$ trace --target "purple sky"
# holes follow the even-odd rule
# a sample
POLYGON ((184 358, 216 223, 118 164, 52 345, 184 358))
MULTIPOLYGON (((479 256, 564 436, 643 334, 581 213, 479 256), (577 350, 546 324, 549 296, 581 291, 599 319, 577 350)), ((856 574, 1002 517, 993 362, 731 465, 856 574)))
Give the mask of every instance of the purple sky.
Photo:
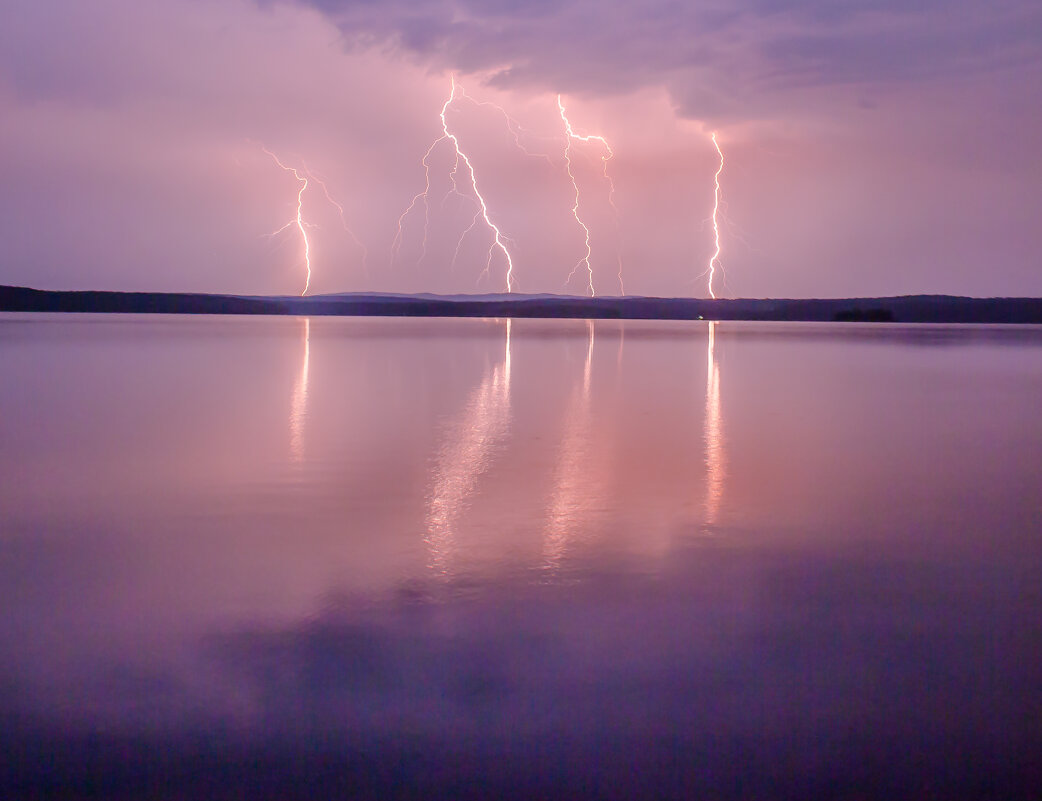
MULTIPOLYGON (((500 291, 505 285, 501 253, 483 279, 490 234, 478 224, 454 252, 476 209, 464 166, 456 173, 462 195, 451 195, 452 146, 442 141, 429 157, 431 186, 426 254, 422 202, 404 219, 397 259, 390 259, 399 217, 426 182, 421 156, 441 133, 440 113, 453 71, 467 92, 446 115, 471 163, 491 218, 508 238, 519 290, 559 292, 583 251, 555 96, 562 92, 575 130, 608 138, 616 156, 607 164, 616 186, 617 220, 609 204, 598 143, 572 141, 573 171, 581 193, 578 211, 591 233, 591 265, 598 294, 616 293, 619 256, 627 293, 705 296, 716 154, 708 135, 715 130, 724 152, 721 259, 728 280, 717 294, 748 296, 839 296, 936 292, 977 295, 1042 295, 1042 156, 1042 8, 1036 1, 904 0, 715 0, 709 2, 317 0, 280 3, 233 0, 6 0, 0 41, 0 282, 41 287, 297 294, 304 288, 303 248, 297 228, 264 236, 294 218, 299 183, 261 151, 261 142, 289 163, 321 175, 368 254, 367 262, 314 181, 303 198, 313 260, 311 291, 500 291), (520 142, 546 159, 519 151, 500 111, 472 101, 497 103, 524 127, 520 142)), ((584 292, 583 275, 567 291, 584 292)))

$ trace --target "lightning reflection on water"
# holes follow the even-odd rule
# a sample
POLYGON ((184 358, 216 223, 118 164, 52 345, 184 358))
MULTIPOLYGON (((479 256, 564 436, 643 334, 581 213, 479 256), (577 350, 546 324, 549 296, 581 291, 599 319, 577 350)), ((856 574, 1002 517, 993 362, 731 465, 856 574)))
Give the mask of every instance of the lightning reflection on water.
POLYGON ((428 495, 425 538, 431 569, 440 574, 450 574, 455 551, 458 526, 476 491, 480 477, 492 466, 498 447, 509 433, 511 420, 511 319, 505 321, 505 345, 502 359, 488 372, 480 385, 473 390, 459 418, 448 426, 432 472, 432 486, 428 495))
POLYGON ((293 391, 290 418, 290 449, 293 462, 302 462, 304 454, 303 439, 305 419, 307 414, 307 407, 309 387, 310 337, 310 317, 305 317, 302 321, 303 354, 301 371, 293 391))
POLYGON ((720 371, 716 347, 716 335, 718 322, 709 322, 707 353, 707 371, 704 432, 706 476, 705 522, 707 526, 716 522, 723 493, 726 469, 724 449, 724 435, 721 411, 720 388, 720 371))

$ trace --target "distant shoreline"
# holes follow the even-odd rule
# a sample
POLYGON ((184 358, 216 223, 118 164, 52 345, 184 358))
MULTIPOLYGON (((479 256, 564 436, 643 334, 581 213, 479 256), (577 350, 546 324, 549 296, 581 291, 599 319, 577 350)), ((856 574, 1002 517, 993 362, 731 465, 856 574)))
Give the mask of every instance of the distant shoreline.
POLYGON ((544 295, 509 295, 455 296, 355 293, 301 297, 265 297, 187 293, 161 293, 39 290, 22 287, 0 286, 0 311, 9 312, 318 315, 355 316, 586 318, 604 319, 708 320, 940 323, 1042 324, 1042 298, 975 298, 941 295, 921 295, 875 298, 819 299, 710 299, 636 297, 583 297, 544 295))

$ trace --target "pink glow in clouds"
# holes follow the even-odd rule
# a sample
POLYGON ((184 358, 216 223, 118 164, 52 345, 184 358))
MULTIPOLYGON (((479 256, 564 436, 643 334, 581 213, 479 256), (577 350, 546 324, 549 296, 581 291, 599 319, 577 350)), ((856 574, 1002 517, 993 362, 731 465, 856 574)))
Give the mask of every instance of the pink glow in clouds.
MULTIPOLYGON (((453 70, 477 102, 449 108, 447 121, 472 163, 492 218, 505 234, 523 291, 559 291, 576 261, 575 192, 566 172, 557 94, 565 94, 570 120, 611 142, 617 218, 604 193, 583 192, 582 221, 594 234, 591 266, 599 293, 616 291, 617 257, 625 260, 627 294, 706 295, 701 272, 714 250, 713 231, 696 225, 713 208, 717 155, 708 133, 716 129, 728 153, 721 233, 731 294, 746 296, 836 296, 942 292, 978 295, 1042 295, 1039 171, 1042 16, 1032 3, 1010 1, 988 11, 966 4, 957 15, 930 1, 909 11, 897 3, 863 1, 840 10, 746 0, 734 5, 601 3, 592 17, 585 2, 464 5, 451 12, 438 0, 372 4, 215 2, 10 0, 0 37, 0 283, 42 287, 298 294, 302 285, 297 253, 261 237, 293 212, 283 175, 253 141, 320 175, 370 256, 367 271, 335 208, 322 201, 307 208, 313 273, 309 293, 367 290, 473 292, 488 258, 483 237, 458 238, 473 221, 474 203, 451 193, 452 153, 432 153, 431 224, 425 259, 410 235, 393 266, 388 255, 398 217, 417 190, 417 159, 441 132, 439 112, 453 70), (516 147, 516 138, 546 159, 532 159, 516 147)), ((597 181, 600 156, 571 151, 578 181, 597 181)))

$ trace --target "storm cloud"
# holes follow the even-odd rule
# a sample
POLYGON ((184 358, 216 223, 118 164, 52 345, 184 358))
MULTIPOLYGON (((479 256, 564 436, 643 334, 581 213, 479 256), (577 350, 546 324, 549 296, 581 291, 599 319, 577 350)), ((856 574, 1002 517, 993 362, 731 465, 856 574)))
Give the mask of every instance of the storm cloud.
POLYGON ((708 2, 567 0, 560 2, 401 0, 380 3, 354 0, 299 0, 321 10, 339 26, 349 46, 367 48, 377 45, 408 56, 434 69, 486 74, 490 86, 604 96, 652 86, 668 86, 683 115, 700 118, 720 116, 738 119, 770 113, 784 106, 785 95, 809 89, 844 87, 856 98, 859 87, 885 91, 898 85, 967 78, 997 72, 1030 74, 1037 86, 1042 12, 1037 4, 1012 1, 983 5, 970 0, 903 2, 895 0, 861 0, 840 4, 826 0, 708 2))

